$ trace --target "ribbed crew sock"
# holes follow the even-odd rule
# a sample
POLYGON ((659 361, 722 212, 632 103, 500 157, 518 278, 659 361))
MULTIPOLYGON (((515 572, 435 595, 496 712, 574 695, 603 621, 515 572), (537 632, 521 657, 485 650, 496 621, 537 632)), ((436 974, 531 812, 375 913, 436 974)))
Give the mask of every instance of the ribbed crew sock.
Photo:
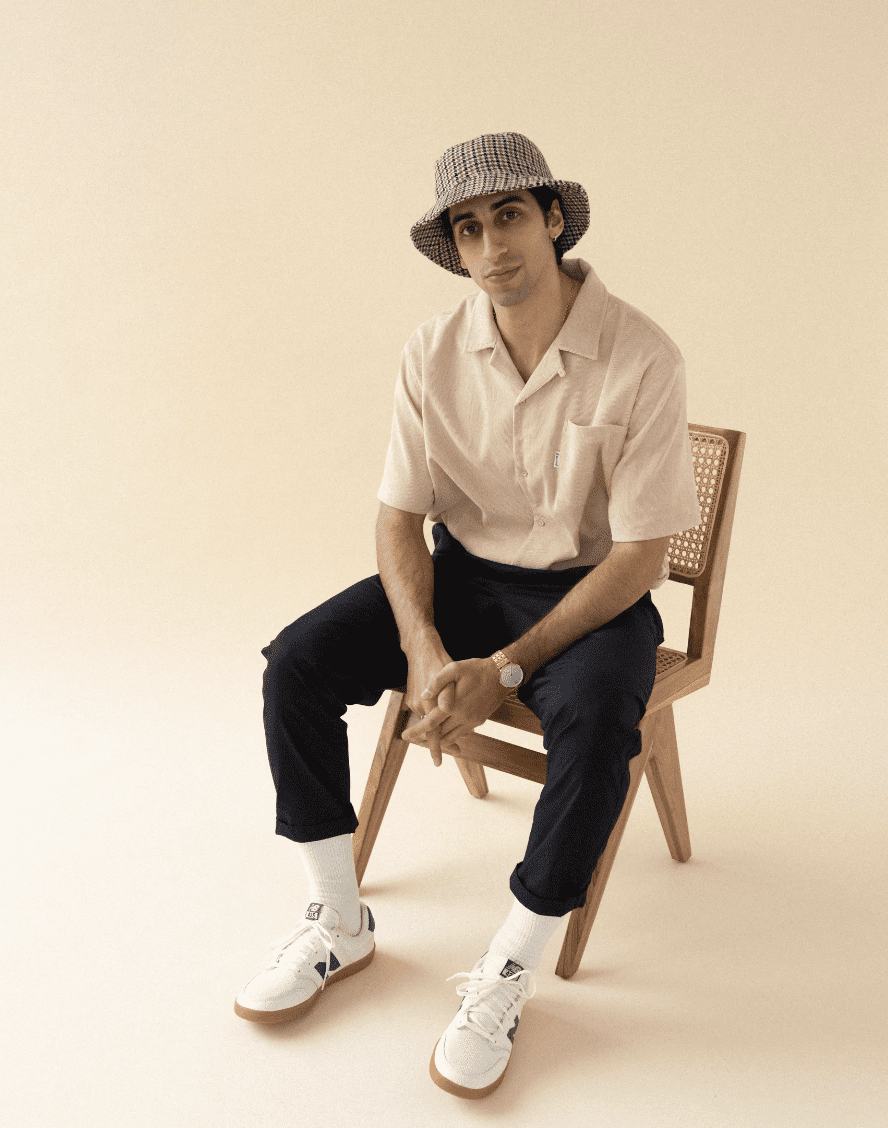
POLYGON ((358 884, 354 865, 351 833, 317 841, 296 843, 309 883, 309 900, 323 904, 337 911, 346 931, 354 934, 359 931, 361 924, 361 914, 358 884))
POLYGON ((540 963, 545 945, 560 924, 562 917, 546 916, 534 913, 522 904, 514 897, 512 907, 505 921, 490 943, 489 950, 517 962, 527 970, 535 969, 540 963))

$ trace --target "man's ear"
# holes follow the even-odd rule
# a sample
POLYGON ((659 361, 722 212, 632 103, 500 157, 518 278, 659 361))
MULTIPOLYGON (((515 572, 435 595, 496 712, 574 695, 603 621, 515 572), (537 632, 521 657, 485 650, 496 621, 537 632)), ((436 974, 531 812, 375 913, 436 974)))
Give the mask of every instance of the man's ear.
POLYGON ((553 241, 557 239, 563 231, 565 226, 563 217, 558 200, 553 200, 547 218, 547 225, 550 237, 553 241))

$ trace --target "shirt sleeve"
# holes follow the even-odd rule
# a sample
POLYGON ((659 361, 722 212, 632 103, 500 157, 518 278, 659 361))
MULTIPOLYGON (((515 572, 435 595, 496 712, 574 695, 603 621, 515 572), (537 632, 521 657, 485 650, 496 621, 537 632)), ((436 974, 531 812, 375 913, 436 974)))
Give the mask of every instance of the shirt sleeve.
POLYGON ((420 384, 410 355, 408 343, 403 352, 394 394, 394 405, 391 434, 383 475, 377 498, 391 507, 410 512, 427 514, 433 510, 434 492, 427 461, 421 408, 422 398, 420 384))
POLYGON ((687 419, 685 367, 683 359, 664 349, 659 352, 642 377, 621 453, 612 475, 608 511, 612 540, 616 542, 652 539, 677 534, 697 526, 702 519, 694 473, 687 419))

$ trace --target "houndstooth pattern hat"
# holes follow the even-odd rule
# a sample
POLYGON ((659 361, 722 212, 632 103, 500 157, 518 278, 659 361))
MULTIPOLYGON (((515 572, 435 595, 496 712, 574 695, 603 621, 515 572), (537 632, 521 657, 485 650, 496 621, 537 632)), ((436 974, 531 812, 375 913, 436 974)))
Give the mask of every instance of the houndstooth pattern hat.
POLYGON ((587 194, 581 185, 575 182, 554 179, 540 150, 526 137, 517 132, 484 135, 452 147, 435 163, 435 204, 410 230, 412 240, 417 249, 437 264, 458 275, 471 277, 461 264, 455 245, 447 235, 441 216, 450 206, 471 198, 507 189, 526 189, 546 184, 560 193, 563 204, 564 229, 554 244, 562 254, 575 245, 589 227, 590 212, 587 194))

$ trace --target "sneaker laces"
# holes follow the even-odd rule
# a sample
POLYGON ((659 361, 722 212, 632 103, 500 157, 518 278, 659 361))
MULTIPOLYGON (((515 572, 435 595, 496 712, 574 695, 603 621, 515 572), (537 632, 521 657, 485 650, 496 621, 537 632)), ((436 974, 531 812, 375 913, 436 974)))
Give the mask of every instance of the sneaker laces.
MULTIPOLYGON (((269 946, 272 954, 265 970, 285 969, 295 971, 305 960, 313 957, 319 939, 327 952, 326 959, 327 969, 329 973, 329 955, 332 951, 334 944, 333 938, 328 930, 315 921, 297 926, 288 936, 272 941, 269 946)), ((325 974, 322 978, 321 990, 323 990, 327 977, 325 974)))
POLYGON ((536 986, 532 973, 526 969, 506 977, 498 975, 485 977, 477 969, 471 973, 464 972, 449 976, 447 981, 464 976, 468 981, 457 986, 455 992, 469 1001, 463 1013, 460 1024, 480 1034, 489 1041, 504 1029, 506 1012, 512 1004, 523 996, 525 1001, 535 994, 536 986), (528 980, 531 986, 529 992, 527 988, 528 980))

